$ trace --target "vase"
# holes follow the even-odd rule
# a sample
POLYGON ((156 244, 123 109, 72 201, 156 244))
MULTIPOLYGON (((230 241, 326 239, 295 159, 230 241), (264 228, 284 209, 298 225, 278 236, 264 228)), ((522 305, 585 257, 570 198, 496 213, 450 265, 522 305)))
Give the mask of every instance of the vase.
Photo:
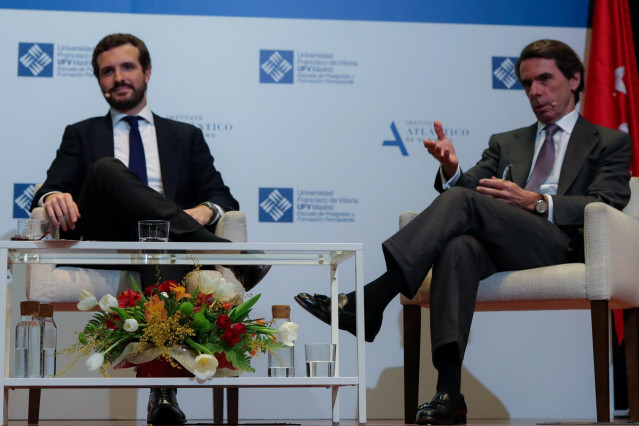
POLYGON ((228 361, 224 352, 220 353, 213 354, 218 361, 218 367, 214 376, 215 377, 236 377, 240 375, 242 371, 235 367, 228 361))

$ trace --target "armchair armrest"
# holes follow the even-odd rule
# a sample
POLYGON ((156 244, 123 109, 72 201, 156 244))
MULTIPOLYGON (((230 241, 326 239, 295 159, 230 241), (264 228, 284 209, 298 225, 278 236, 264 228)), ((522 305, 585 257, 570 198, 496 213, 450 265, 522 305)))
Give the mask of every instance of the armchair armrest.
POLYGON ((639 250, 639 221, 620 211, 603 203, 598 202, 589 204, 585 207, 585 224, 584 228, 586 271, 586 289, 590 300, 597 300, 610 299, 612 307, 622 308, 625 306, 615 305, 616 301, 622 300, 635 306, 639 305, 639 286, 637 282, 639 275, 639 262, 635 261, 639 250))

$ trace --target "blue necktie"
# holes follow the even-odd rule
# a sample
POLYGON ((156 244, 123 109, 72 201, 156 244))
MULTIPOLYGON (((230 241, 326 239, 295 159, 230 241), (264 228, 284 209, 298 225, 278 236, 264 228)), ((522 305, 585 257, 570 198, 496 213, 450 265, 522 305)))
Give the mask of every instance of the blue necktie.
POLYGON ((148 181, 146 169, 146 163, 144 149, 141 136, 139 129, 139 121, 140 117, 136 116, 127 116, 123 118, 130 126, 129 139, 129 169, 135 173, 145 185, 148 185, 148 181))
POLYGON ((546 137, 539 153, 531 175, 524 189, 528 190, 538 192, 540 187, 546 180, 550 174, 554 165, 555 157, 555 146, 553 138, 554 134, 561 129, 556 123, 551 123, 545 126, 546 137))

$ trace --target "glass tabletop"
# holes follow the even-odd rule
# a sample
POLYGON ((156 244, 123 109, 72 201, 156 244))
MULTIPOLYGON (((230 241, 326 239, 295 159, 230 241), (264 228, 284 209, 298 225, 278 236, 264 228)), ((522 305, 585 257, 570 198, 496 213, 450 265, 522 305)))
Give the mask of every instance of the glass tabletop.
POLYGON ((278 264, 311 265, 338 264, 350 258, 363 248, 361 243, 200 243, 166 242, 108 242, 59 240, 37 241, 4 241, 0 242, 0 249, 7 249, 9 263, 44 263, 84 265, 117 264, 192 264, 196 262, 203 264, 278 264))

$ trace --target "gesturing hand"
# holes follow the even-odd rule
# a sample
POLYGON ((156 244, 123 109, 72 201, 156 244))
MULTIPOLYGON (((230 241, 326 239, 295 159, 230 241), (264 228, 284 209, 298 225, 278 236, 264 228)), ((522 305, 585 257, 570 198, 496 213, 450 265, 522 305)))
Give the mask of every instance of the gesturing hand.
POLYGON ((443 130, 443 127, 440 121, 434 121, 434 129, 439 140, 434 140, 424 139, 423 142, 426 149, 434 158, 440 162, 445 177, 449 179, 456 173, 459 163, 456 153, 451 141, 445 134, 443 130))

